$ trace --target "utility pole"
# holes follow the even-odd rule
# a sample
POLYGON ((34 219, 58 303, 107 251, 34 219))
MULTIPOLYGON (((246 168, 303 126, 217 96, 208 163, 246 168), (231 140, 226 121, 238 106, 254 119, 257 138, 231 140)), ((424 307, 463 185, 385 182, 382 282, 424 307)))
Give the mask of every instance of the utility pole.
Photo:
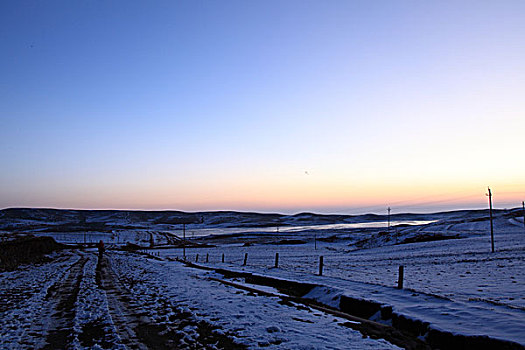
POLYGON ((185 223, 183 223, 183 259, 186 260, 185 247, 185 223))
POLYGON ((492 205, 492 195, 490 187, 488 187, 488 192, 487 196, 489 197, 489 208, 490 222, 491 240, 491 251, 494 252, 494 243, 493 224, 492 205))
POLYGON ((524 222, 523 220, 524 227, 525 229, 525 201, 522 201, 523 215, 523 216, 524 222))
POLYGON ((388 207, 387 211, 388 209, 388 231, 390 231, 390 207, 388 207))

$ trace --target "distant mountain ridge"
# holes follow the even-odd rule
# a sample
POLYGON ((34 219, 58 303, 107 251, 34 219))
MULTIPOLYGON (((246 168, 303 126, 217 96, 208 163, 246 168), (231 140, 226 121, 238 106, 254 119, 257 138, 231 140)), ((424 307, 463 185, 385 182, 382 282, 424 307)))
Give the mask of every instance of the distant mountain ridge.
MULTIPOLYGON (((387 215, 369 214, 355 215, 300 213, 291 215, 266 213, 226 211, 187 212, 171 210, 155 211, 133 210, 89 210, 34 208, 7 208, 0 211, 0 229, 6 230, 43 229, 59 229, 65 226, 70 230, 106 230, 144 228, 171 229, 176 225, 186 224, 195 227, 271 227, 368 222, 387 221, 387 215)), ((433 220, 469 217, 473 219, 486 217, 489 210, 459 210, 454 211, 425 214, 399 213, 390 215, 390 221, 421 220, 433 220)), ((521 208, 507 210, 494 210, 495 215, 501 214, 518 215, 521 208)))

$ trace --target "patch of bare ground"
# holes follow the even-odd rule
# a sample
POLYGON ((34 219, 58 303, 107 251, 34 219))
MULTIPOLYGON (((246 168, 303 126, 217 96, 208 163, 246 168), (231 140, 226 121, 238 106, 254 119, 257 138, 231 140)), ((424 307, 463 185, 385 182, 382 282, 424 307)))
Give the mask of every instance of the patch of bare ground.
POLYGON ((83 325, 81 332, 78 336, 78 338, 82 346, 90 348, 96 345, 105 349, 110 349, 115 344, 107 339, 107 334, 106 330, 107 324, 98 318, 83 325))

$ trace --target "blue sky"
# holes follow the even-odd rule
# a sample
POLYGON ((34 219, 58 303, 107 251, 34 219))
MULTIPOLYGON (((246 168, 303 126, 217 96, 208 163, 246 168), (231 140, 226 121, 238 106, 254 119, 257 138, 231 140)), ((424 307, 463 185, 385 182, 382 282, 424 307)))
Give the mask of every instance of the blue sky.
POLYGON ((294 212, 305 210, 328 212, 378 211, 394 202, 399 209, 424 210, 460 207, 484 207, 486 185, 492 186, 497 206, 517 206, 525 196, 525 163, 523 159, 523 135, 525 131, 525 3, 521 1, 159 1, 148 2, 128 1, 97 2, 79 1, 13 1, 0 3, 0 124, 2 173, 0 177, 0 207, 26 206, 35 207, 209 210, 229 209, 294 212))

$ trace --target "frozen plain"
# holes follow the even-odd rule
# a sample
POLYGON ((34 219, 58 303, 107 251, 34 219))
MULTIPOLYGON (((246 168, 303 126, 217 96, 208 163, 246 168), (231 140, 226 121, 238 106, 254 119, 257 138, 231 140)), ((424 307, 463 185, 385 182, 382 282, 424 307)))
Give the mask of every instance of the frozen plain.
MULTIPOLYGON (((320 241, 299 245, 282 245, 261 247, 256 244, 250 246, 234 245, 190 251, 187 259, 193 259, 196 254, 210 255, 210 261, 207 265, 317 284, 323 287, 313 291, 311 297, 319 301, 336 306, 341 295, 347 295, 358 299, 372 300, 384 305, 392 306, 394 310, 405 316, 430 323, 432 328, 454 333, 472 336, 488 336, 525 345, 525 232, 521 218, 498 217, 494 222, 496 251, 492 253, 488 221, 473 221, 436 222, 428 225, 407 227, 387 235, 372 236, 366 243, 370 248, 357 249, 346 240, 337 240, 337 235, 329 235, 331 243, 320 241), (450 236, 460 235, 465 238, 404 244, 395 244, 396 239, 401 241, 403 237, 428 236, 429 233, 450 236), (404 266, 404 289, 400 291, 395 288, 400 264, 404 266), (324 258, 323 276, 318 276, 318 260, 321 254, 324 258), (279 269, 274 268, 275 253, 279 253, 279 269), (242 266, 246 252, 248 256, 247 266, 242 266), (222 252, 226 256, 224 264, 220 261, 222 252)), ((174 255, 174 251, 165 251, 166 256, 174 255)))
MULTIPOLYGON (((444 220, 421 226, 399 227, 390 230, 339 231, 335 230, 292 232, 280 235, 280 239, 300 238, 305 244, 268 244, 266 239, 255 239, 246 247, 240 239, 208 237, 217 247, 186 249, 187 260, 194 261, 198 253, 202 265, 258 274, 321 285, 305 296, 335 307, 342 295, 379 302, 406 316, 428 322, 435 328, 466 335, 486 335, 524 345, 525 285, 524 271, 525 231, 519 217, 510 218, 502 216, 496 219, 496 252, 491 254, 488 221, 462 219, 444 220), (408 238, 437 234, 463 238, 404 244, 394 244, 408 238), (399 264, 405 266, 405 290, 395 289, 399 264), (318 276, 318 259, 322 254, 325 263, 323 276, 318 276), (275 252, 279 253, 279 268, 273 268, 275 252), (247 266, 242 266, 245 253, 248 253, 247 266), (209 263, 202 262, 207 253, 209 257, 209 263), (224 252, 225 263, 220 262, 224 252)), ((144 315, 150 323, 161 325, 164 329, 177 334, 178 348, 199 344, 199 322, 205 322, 218 333, 224 334, 238 344, 250 347, 289 348, 380 349, 397 347, 385 341, 366 338, 345 325, 346 320, 298 305, 283 305, 278 298, 258 295, 226 286, 210 279, 218 274, 186 267, 180 262, 167 260, 182 256, 182 249, 150 249, 152 255, 159 255, 162 260, 134 253, 110 252, 106 256, 116 277, 122 280, 128 298, 133 299, 137 312, 144 315), (182 314, 193 321, 172 328, 174 315, 182 314)), ((71 329, 71 345, 75 348, 129 348, 119 328, 123 317, 114 314, 108 291, 96 286, 96 253, 88 250, 57 253, 52 262, 36 266, 26 265, 17 270, 0 274, 2 295, 12 295, 12 300, 3 304, 1 346, 9 348, 38 348, 46 345, 38 331, 53 332, 50 312, 53 301, 48 297, 50 287, 68 275, 67 267, 83 259, 82 276, 71 329), (94 324, 103 330, 102 335, 94 341, 82 341, 87 329, 94 324)), ((147 244, 150 234, 138 231, 122 231, 119 240, 147 244)), ((97 236, 109 243, 115 236, 101 232, 97 236)), ((246 235, 266 237, 268 231, 246 235)), ((67 234, 55 234, 56 239, 68 239, 67 234)), ((157 235, 158 243, 162 243, 163 235, 157 235)))

